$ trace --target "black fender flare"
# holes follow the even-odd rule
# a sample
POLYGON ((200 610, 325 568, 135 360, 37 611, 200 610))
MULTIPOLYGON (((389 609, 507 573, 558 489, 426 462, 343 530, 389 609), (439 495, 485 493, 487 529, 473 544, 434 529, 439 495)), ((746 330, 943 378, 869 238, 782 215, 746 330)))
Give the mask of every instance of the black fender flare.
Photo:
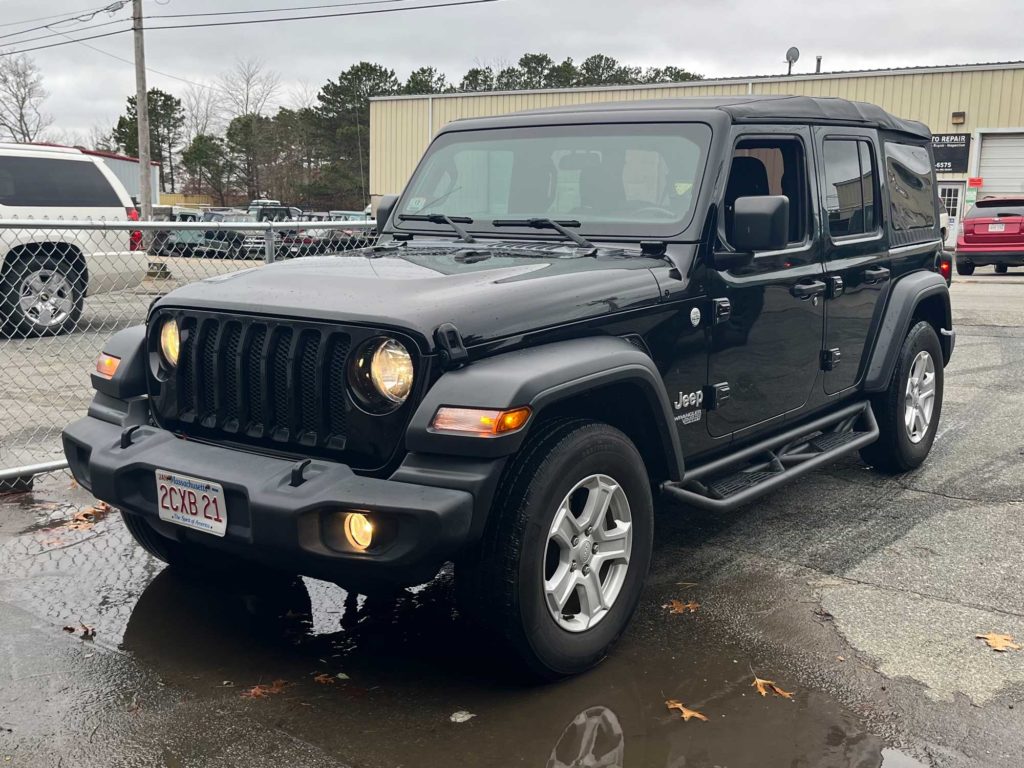
POLYGON ((683 455, 670 401, 661 376, 650 356, 620 337, 602 336, 563 341, 497 355, 445 373, 428 391, 413 416, 406 433, 406 448, 413 453, 445 454, 481 458, 497 458, 515 453, 523 443, 531 425, 537 422, 546 407, 579 394, 622 382, 634 385, 643 393, 658 427, 660 441, 672 479, 682 479, 683 455), (430 423, 441 406, 454 406, 501 409, 529 406, 534 412, 526 429, 508 435, 486 438, 431 431, 430 423))
POLYGON ((943 277, 936 272, 920 271, 908 275, 893 283, 876 336, 876 343, 865 374, 864 390, 871 393, 884 391, 888 386, 897 362, 899 352, 917 310, 922 302, 934 296, 940 296, 943 310, 942 329, 949 332, 939 334, 943 350, 944 363, 948 363, 953 349, 952 316, 948 287, 943 277))
POLYGON ((100 376, 95 372, 91 372, 91 384, 96 391, 119 400, 126 400, 147 394, 146 369, 147 365, 146 344, 146 325, 135 325, 117 332, 103 345, 102 352, 119 358, 120 362, 114 375, 109 379, 100 376))

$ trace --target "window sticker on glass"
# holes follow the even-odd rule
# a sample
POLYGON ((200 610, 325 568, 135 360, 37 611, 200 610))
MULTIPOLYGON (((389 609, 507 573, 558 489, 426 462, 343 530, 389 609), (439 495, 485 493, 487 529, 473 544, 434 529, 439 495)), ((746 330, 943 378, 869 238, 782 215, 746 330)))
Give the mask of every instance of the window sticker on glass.
POLYGON ((422 197, 415 197, 410 200, 408 206, 408 210, 411 212, 416 212, 422 209, 426 202, 426 198, 422 197))
POLYGON ((676 195, 682 196, 692 189, 693 185, 693 182, 676 182, 674 185, 676 195))

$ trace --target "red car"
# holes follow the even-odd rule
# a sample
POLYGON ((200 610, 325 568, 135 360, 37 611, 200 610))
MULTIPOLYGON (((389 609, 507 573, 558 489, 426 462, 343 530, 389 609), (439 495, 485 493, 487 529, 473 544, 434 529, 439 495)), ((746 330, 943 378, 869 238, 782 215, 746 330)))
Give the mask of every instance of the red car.
POLYGON ((979 200, 965 215, 958 235, 956 251, 956 268, 959 275, 971 275, 977 266, 994 265, 996 273, 1005 274, 1010 266, 1024 266, 1024 196, 1014 197, 992 197, 979 200))

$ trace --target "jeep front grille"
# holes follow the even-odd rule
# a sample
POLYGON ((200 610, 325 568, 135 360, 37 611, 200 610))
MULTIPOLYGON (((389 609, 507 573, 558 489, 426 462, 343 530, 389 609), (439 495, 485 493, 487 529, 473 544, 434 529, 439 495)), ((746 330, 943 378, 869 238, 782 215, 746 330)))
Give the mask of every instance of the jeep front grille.
MULTIPOLYGON (((384 465, 399 445, 414 397, 396 412, 382 416, 367 413, 357 406, 347 390, 347 366, 350 350, 382 332, 358 327, 284 319, 251 317, 192 310, 160 310, 150 321, 151 335, 168 316, 177 319, 182 337, 179 364, 173 371, 152 371, 150 380, 154 414, 164 427, 206 439, 258 445, 294 454, 327 456, 369 469, 384 465)), ((411 341, 402 339, 411 352, 417 348, 411 341)))

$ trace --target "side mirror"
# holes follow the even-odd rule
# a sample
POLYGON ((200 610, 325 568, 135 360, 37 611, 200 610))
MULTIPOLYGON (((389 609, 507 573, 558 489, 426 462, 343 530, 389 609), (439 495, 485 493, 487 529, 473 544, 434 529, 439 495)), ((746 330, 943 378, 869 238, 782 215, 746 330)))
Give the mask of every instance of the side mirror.
POLYGON ((390 217, 400 197, 393 195, 382 196, 378 204, 376 218, 376 228, 378 233, 382 232, 390 217))
POLYGON ((730 242, 737 251, 743 251, 752 253, 784 249, 788 243, 789 231, 789 200, 786 195, 762 196, 740 197, 735 202, 730 242))

